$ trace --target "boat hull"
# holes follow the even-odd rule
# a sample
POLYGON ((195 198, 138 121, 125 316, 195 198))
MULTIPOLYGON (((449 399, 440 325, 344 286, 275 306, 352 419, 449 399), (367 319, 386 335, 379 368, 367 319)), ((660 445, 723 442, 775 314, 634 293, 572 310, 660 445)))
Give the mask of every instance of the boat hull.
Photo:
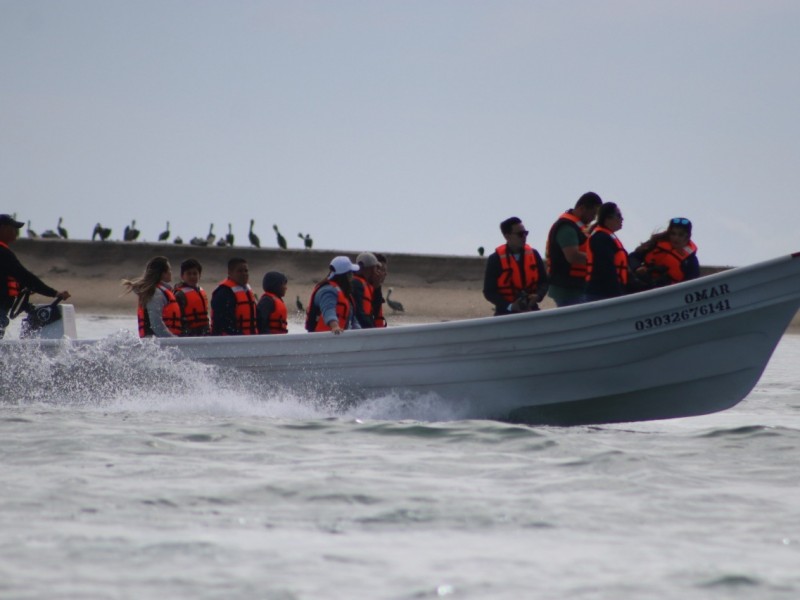
POLYGON ((349 331, 337 336, 327 333, 211 338, 162 339, 157 342, 193 360, 248 373, 259 381, 302 391, 331 393, 349 403, 390 393, 428 395, 435 401, 446 402, 457 417, 566 425, 660 419, 700 415, 727 409, 741 401, 755 386, 785 330, 800 307, 800 256, 791 255, 664 288, 609 300, 527 314, 372 330, 349 331))

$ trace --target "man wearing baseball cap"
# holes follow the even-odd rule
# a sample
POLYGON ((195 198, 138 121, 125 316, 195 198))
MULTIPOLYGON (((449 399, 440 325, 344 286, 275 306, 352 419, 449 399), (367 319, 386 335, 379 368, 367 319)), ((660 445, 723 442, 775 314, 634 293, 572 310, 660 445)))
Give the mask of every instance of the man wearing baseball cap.
POLYGON ((4 336, 5 330, 9 323, 8 313, 21 290, 26 288, 35 293, 50 297, 57 297, 64 301, 71 296, 67 291, 60 292, 48 286, 21 264, 9 246, 19 237, 19 230, 24 224, 18 221, 7 214, 0 214, 0 340, 4 336))
POLYGON ((335 334, 339 334, 346 329, 361 329, 355 318, 355 312, 352 297, 352 288, 351 284, 354 272, 358 272, 361 268, 345 256, 337 256, 331 261, 327 278, 317 284, 312 292, 308 305, 305 328, 308 332, 331 331, 335 334))

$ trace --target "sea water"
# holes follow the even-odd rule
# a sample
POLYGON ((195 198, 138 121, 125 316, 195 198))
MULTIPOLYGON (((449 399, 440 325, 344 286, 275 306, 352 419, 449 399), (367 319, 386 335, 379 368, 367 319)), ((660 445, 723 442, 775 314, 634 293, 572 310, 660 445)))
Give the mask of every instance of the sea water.
POLYGON ((137 341, 131 320, 93 317, 79 321, 79 333, 107 337, 96 347, 48 358, 35 354, 1 356, 0 377, 0 599, 76 598, 306 599, 733 598, 800 598, 800 335, 785 334, 757 388, 739 406, 716 415, 654 422, 563 428, 458 420, 431 397, 386 397, 342 411, 335 398, 301 396, 252 384, 137 341))

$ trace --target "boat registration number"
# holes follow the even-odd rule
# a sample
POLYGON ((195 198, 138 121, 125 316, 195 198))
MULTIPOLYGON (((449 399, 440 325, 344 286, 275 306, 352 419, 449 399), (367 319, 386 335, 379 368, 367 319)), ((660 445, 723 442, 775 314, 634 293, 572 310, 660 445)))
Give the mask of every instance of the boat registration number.
POLYGON ((731 307, 729 298, 717 301, 693 306, 663 314, 645 318, 635 321, 635 330, 642 331, 673 324, 730 310, 731 307))

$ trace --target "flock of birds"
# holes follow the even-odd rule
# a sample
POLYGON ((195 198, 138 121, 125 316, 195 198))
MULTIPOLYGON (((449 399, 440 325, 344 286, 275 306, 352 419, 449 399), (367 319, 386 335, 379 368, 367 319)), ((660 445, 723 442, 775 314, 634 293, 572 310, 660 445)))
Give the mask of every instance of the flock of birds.
MULTIPOLYGON (((231 222, 228 226, 228 233, 218 239, 213 230, 214 226, 212 222, 205 237, 197 236, 190 239, 189 244, 196 246, 210 246, 215 245, 221 247, 234 246, 234 238, 231 222)), ((63 226, 63 217, 59 217, 58 223, 55 230, 46 230, 40 235, 31 229, 30 221, 27 222, 26 236, 32 239, 42 238, 47 239, 69 239, 68 231, 63 226)), ((128 242, 134 242, 140 237, 140 230, 136 228, 136 221, 132 220, 131 224, 125 226, 122 240, 128 242)), ((91 241, 107 241, 111 235, 112 230, 97 223, 92 233, 91 241)), ((404 307, 401 302, 391 299, 393 288, 388 288, 386 299, 388 305, 394 312, 404 312, 404 307)), ((257 234, 253 231, 255 223, 254 219, 251 219, 248 237, 251 246, 261 248, 260 240, 257 234)), ((276 235, 276 241, 279 248, 284 249, 289 248, 286 239, 280 232, 277 225, 272 225, 276 235)), ((158 235, 158 242, 168 242, 171 235, 169 221, 167 221, 165 230, 158 235)), ((309 234, 298 233, 298 237, 302 240, 306 249, 313 249, 313 240, 309 234)), ((296 299, 296 307, 303 313, 305 309, 298 295, 296 299)), ((183 244, 182 238, 176 236, 172 243, 183 244)))
MULTIPOLYGON (((188 243, 195 246, 211 246, 215 245, 219 247, 234 246, 234 236, 231 223, 228 224, 228 231, 225 235, 217 237, 214 233, 214 223, 209 226, 208 233, 204 236, 196 236, 191 238, 188 243)), ((55 230, 49 229, 40 234, 31 229, 31 224, 28 220, 26 234, 29 239, 41 238, 48 239, 69 239, 68 231, 63 226, 63 217, 60 217, 55 230)), ((98 223, 94 227, 91 238, 92 241, 107 241, 111 236, 113 230, 98 223)), ((136 221, 132 220, 130 224, 125 226, 123 233, 122 240, 126 242, 134 242, 139 239, 140 231, 136 226, 136 221)), ((255 220, 251 218, 248 238, 250 245, 256 248, 261 248, 261 242, 259 237, 254 231, 255 220)), ((277 225, 273 225, 276 237, 276 242, 279 248, 288 249, 287 239, 281 234, 277 225)), ((158 235, 158 242, 169 242, 171 237, 170 222, 166 221, 166 229, 158 235)), ((313 249, 313 240, 309 234, 298 233, 298 237, 302 240, 305 249, 313 249)), ((179 236, 177 236, 171 241, 176 244, 183 244, 184 240, 179 236)))

